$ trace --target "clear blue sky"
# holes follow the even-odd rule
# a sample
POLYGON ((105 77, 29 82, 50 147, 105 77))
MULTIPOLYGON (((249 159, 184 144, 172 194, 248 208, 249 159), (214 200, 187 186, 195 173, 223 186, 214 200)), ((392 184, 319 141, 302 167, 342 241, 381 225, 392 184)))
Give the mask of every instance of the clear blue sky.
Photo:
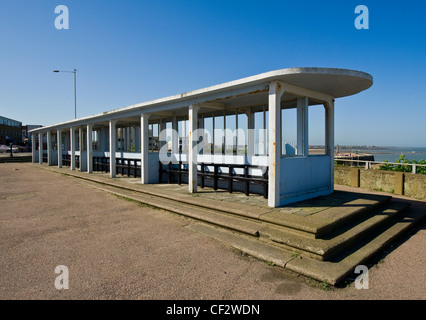
POLYGON ((25 124, 38 124, 47 125, 74 119, 73 74, 53 73, 54 69, 68 70, 77 69, 77 112, 80 117, 233 80, 273 70, 291 67, 330 67, 354 69, 369 73, 375 78, 372 88, 357 95, 336 100, 335 144, 381 145, 426 147, 426 21, 426 5, 424 1, 284 1, 218 1, 212 1, 72 0, 0 0, 0 115, 21 121, 25 124), (357 30, 354 25, 356 5, 365 4, 369 10, 369 30, 357 30), (53 11, 57 5, 66 5, 69 9, 69 30, 56 30, 54 23, 57 16, 53 11))

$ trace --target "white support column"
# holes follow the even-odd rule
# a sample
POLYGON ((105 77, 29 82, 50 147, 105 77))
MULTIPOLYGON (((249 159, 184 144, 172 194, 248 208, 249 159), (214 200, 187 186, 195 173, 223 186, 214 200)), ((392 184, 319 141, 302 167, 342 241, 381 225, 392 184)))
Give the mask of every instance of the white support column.
POLYGON ((83 131, 81 127, 79 129, 79 171, 82 172, 83 164, 83 154, 84 146, 83 131))
POLYGON ((70 160, 70 168, 71 170, 75 170, 76 168, 75 153, 76 149, 76 141, 75 130, 72 126, 72 128, 70 128, 70 149, 71 153, 70 160))
POLYGON ((179 153, 179 142, 178 129, 178 125, 177 116, 173 116, 172 123, 172 155, 179 153))
POLYGON ((216 144, 215 137, 215 132, 216 128, 215 121, 215 113, 213 113, 212 118, 212 134, 211 132, 212 138, 212 148, 211 153, 213 156, 216 152, 215 151, 215 142, 216 144))
POLYGON ((93 163, 92 144, 92 125, 88 123, 87 128, 87 169, 87 173, 92 173, 93 171, 93 163))
POLYGON ((191 104, 189 107, 188 117, 189 121, 189 145, 188 156, 189 154, 188 160, 189 172, 188 176, 189 190, 190 193, 197 193, 197 183, 198 179, 197 170, 197 160, 198 150, 196 147, 198 144, 198 135, 195 134, 198 128, 198 113, 199 107, 191 104))
POLYGON ((36 135, 33 133, 31 133, 32 150, 32 163, 36 163, 36 138, 35 140, 36 135))
POLYGON ((47 162, 48 166, 51 166, 52 164, 52 135, 50 131, 48 131, 47 134, 47 162))
POLYGON ((247 156, 250 157, 254 156, 255 137, 254 126, 254 114, 251 109, 250 107, 246 112, 248 119, 247 117, 248 123, 248 130, 246 140, 247 138, 247 156))
POLYGON ((308 156, 309 152, 308 131, 308 97, 297 98, 297 155, 308 156))
POLYGON ((82 128, 79 128, 79 145, 80 159, 80 163, 81 163, 81 159, 83 148, 84 150, 83 144, 84 146, 83 137, 83 132, 82 128))
POLYGON ((197 141, 199 141, 196 143, 198 143, 200 147, 198 151, 200 155, 201 154, 204 154, 205 144, 206 143, 204 139, 205 136, 204 131, 204 116, 203 116, 198 119, 198 129, 200 130, 200 134, 197 141))
POLYGON ((149 130, 148 125, 149 125, 148 121, 150 116, 150 114, 141 114, 141 183, 144 184, 148 184, 149 182, 149 130))
POLYGON ((330 188, 332 192, 334 189, 334 99, 329 99, 331 100, 326 101, 324 105, 325 109, 326 134, 325 141, 326 154, 330 156, 330 188))
MULTIPOLYGON (((162 137, 163 137, 163 135, 161 135, 161 131, 162 133, 165 129, 166 131, 166 124, 165 119, 160 119, 159 126, 159 135, 158 133, 159 138, 162 137)), ((159 144, 158 150, 162 150, 161 149, 166 143, 166 141, 160 139, 159 144)), ((167 136, 165 135, 164 135, 165 138, 167 136)))
POLYGON ((38 134, 39 140, 39 164, 43 164, 43 134, 41 133, 38 134))
POLYGON ((109 123, 109 144, 110 164, 110 177, 115 179, 116 175, 116 125, 116 120, 110 120, 109 123))
POLYGON ((62 132, 61 130, 57 130, 57 148, 58 164, 58 168, 62 168, 62 132))
POLYGON ((268 194, 268 206, 273 207, 278 207, 280 203, 280 171, 281 149, 281 98, 285 91, 285 89, 278 81, 274 81, 269 84, 269 101, 268 105, 269 109, 269 148, 268 165, 269 169, 268 194))

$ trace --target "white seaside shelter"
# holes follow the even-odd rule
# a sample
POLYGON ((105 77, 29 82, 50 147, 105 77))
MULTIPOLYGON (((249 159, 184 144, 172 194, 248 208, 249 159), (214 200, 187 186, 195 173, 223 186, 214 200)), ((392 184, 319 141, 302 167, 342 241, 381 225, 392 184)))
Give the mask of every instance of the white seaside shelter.
POLYGON ((71 170, 79 169, 90 174, 94 171, 107 171, 113 179, 118 174, 141 176, 141 184, 170 183, 178 178, 178 183, 188 183, 190 193, 196 193, 197 189, 206 185, 233 190, 241 190, 264 193, 271 208, 331 193, 334 189, 334 113, 335 99, 353 95, 369 88, 373 82, 372 76, 366 73, 352 70, 331 68, 290 68, 265 73, 189 92, 35 129, 31 131, 41 142, 46 135, 46 146, 42 143, 37 146, 36 139, 32 139, 33 162, 53 166, 69 166, 71 170), (326 149, 320 154, 309 154, 309 128, 315 121, 324 130, 322 139, 326 149), (316 119, 309 118, 310 108, 320 108, 323 116, 316 119), (294 139, 287 140, 288 130, 293 130, 294 139))

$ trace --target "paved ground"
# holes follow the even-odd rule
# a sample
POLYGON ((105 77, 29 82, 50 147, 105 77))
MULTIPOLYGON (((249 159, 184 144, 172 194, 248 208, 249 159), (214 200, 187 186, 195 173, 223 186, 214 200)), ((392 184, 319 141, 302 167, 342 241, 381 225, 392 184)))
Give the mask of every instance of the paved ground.
MULTIPOLYGON (((185 227, 194 222, 179 216, 133 203, 94 189, 72 178, 43 170, 34 165, 26 164, 0 164, 0 299, 422 299, 426 298, 425 263, 426 254, 424 249, 426 234, 424 223, 369 271, 370 281, 368 290, 357 290, 353 283, 344 288, 330 288, 326 290, 318 283, 245 255, 201 234, 196 233, 185 227), (55 289, 55 268, 60 264, 69 268, 69 290, 59 290, 55 289)), ((426 210, 426 202, 415 202, 418 208, 426 210)))

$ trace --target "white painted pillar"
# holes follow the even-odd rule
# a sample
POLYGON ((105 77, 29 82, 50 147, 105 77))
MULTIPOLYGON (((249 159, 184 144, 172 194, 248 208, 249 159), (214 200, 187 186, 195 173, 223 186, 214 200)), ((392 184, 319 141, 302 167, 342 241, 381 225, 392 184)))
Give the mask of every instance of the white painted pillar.
POLYGON ((326 152, 330 157, 330 188, 332 192, 334 189, 334 99, 330 99, 329 101, 326 101, 324 105, 325 109, 326 135, 325 144, 326 152))
POLYGON ((217 153, 215 151, 215 142, 216 144, 215 137, 215 132, 216 128, 215 123, 215 113, 213 113, 212 118, 212 131, 211 135, 212 137, 212 149, 211 154, 215 155, 213 154, 217 153))
POLYGON ((35 136, 37 136, 33 133, 29 134, 31 135, 32 149, 32 163, 36 163, 36 143, 35 136))
POLYGON ((297 98, 297 155, 308 156, 309 152, 308 131, 308 97, 297 98))
POLYGON ((52 146, 52 135, 50 131, 48 131, 47 134, 47 162, 48 166, 51 166, 52 164, 52 152, 51 154, 52 146))
POLYGON ((92 173, 93 171, 93 165, 92 140, 92 126, 93 125, 89 124, 87 126, 87 153, 86 151, 87 157, 87 173, 92 173))
POLYGON ((206 143, 204 139, 205 135, 204 129, 204 116, 203 116, 198 119, 198 129, 200 130, 200 134, 198 137, 197 143, 198 143, 200 147, 198 150, 199 154, 204 154, 205 144, 206 143))
POLYGON ((173 116, 172 123, 172 131, 173 129, 172 138, 172 155, 179 153, 179 142, 178 127, 178 123, 177 116, 173 116))
POLYGON ((70 158, 71 158, 70 164, 70 168, 71 170, 75 170, 76 168, 75 154, 76 148, 76 141, 75 130, 74 128, 70 128, 70 148, 71 154, 70 158))
POLYGON ((281 98, 284 93, 285 89, 278 81, 272 81, 269 86, 269 100, 268 104, 269 110, 269 143, 268 147, 269 151, 268 162, 269 171, 268 192, 268 206, 273 207, 278 207, 280 203, 280 171, 281 149, 281 98))
POLYGON ((102 150, 103 152, 107 152, 109 149, 109 128, 107 127, 103 127, 101 131, 101 140, 102 150))
POLYGON ((166 141, 162 140, 160 139, 167 136, 166 135, 166 134, 161 135, 161 132, 163 132, 163 130, 166 130, 166 123, 164 119, 160 119, 159 126, 159 135, 158 135, 160 140, 159 143, 159 151, 166 143, 166 141))
POLYGON ((115 179, 116 175, 116 141, 117 139, 116 134, 117 136, 116 127, 116 120, 110 120, 109 123, 109 144, 110 164, 110 177, 115 179))
POLYGON ((198 149, 194 147, 198 146, 198 135, 195 135, 195 133, 198 128, 198 113, 199 107, 191 104, 189 107, 188 117, 189 121, 189 139, 188 162, 189 172, 188 176, 189 190, 190 193, 197 193, 197 161, 198 149))
POLYGON ((84 143, 83 134, 83 130, 80 126, 79 131, 79 171, 82 172, 83 164, 83 157, 84 143))
POLYGON ((65 139, 63 139, 64 147, 64 149, 67 153, 70 149, 70 143, 69 134, 68 132, 65 136, 65 139))
POLYGON ((247 138, 247 156, 250 157, 254 156, 255 137, 254 126, 254 114, 250 108, 246 111, 248 123, 248 130, 246 140, 247 138))
POLYGON ((150 114, 141 114, 141 183, 144 184, 148 184, 149 182, 149 130, 148 125, 149 125, 148 121, 150 116, 150 114))
POLYGON ((62 168, 62 132, 61 130, 57 130, 57 148, 58 164, 58 168, 62 168))
POLYGON ((39 164, 43 164, 43 134, 41 133, 38 134, 39 140, 39 164))
POLYGON ((81 154, 84 148, 83 147, 83 135, 82 128, 79 128, 79 144, 80 160, 80 165, 81 163, 81 155, 83 154, 81 154))

